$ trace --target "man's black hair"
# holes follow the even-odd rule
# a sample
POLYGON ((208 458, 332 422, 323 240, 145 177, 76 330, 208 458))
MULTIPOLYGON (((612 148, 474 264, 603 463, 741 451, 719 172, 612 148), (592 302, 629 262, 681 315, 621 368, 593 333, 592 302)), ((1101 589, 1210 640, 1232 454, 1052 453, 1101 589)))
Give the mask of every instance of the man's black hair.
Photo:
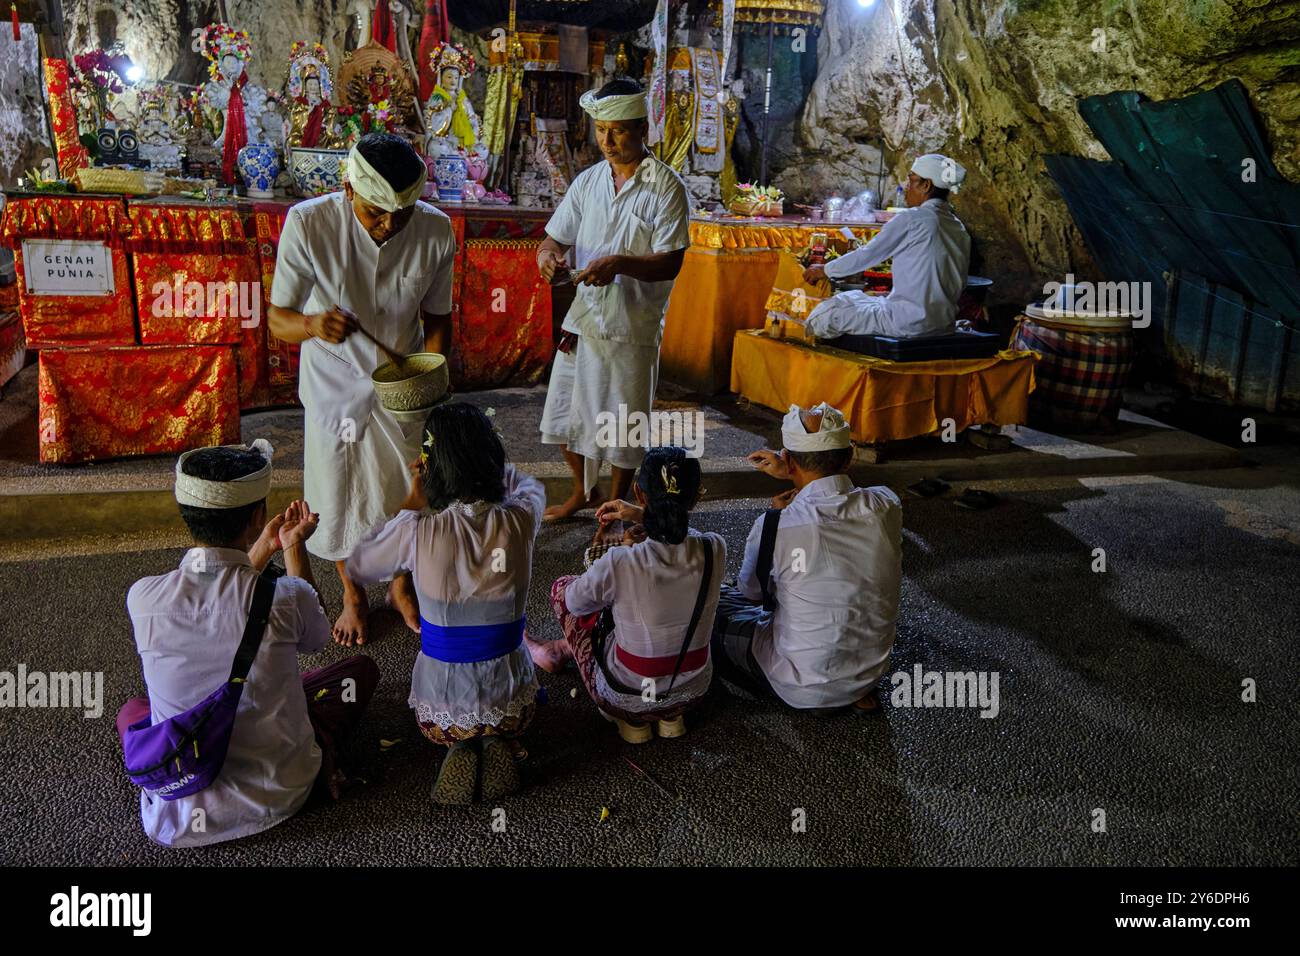
POLYGON ((944 200, 946 201, 949 197, 949 190, 940 188, 932 183, 932 187, 929 198, 944 200))
POLYGON ((637 81, 629 78, 619 78, 611 81, 604 85, 596 94, 596 99, 601 99, 615 95, 624 95, 641 94, 645 92, 637 81))
POLYGON ((399 136, 389 133, 370 133, 360 138, 357 144, 358 150, 369 164, 384 178, 396 192, 411 187, 426 169, 424 162, 408 141, 399 136))
MULTIPOLYGON (((258 508, 266 503, 264 499, 258 502, 227 509, 212 509, 183 505, 179 506, 181 516, 195 542, 208 547, 235 547, 258 508)), ((184 474, 211 481, 230 481, 256 472, 265 466, 265 459, 257 451, 223 447, 200 449, 188 457, 181 466, 184 474)))
POLYGON ((504 447, 489 418, 476 406, 462 402, 450 402, 435 407, 426 419, 424 441, 427 458, 423 467, 423 485, 428 505, 435 510, 440 510, 457 501, 481 501, 497 503, 503 500, 505 492, 504 478, 505 456, 504 447))
POLYGON ((808 452, 787 451, 792 459, 803 471, 822 476, 828 476, 838 474, 844 471, 851 462, 853 452, 851 447, 847 448, 808 452))

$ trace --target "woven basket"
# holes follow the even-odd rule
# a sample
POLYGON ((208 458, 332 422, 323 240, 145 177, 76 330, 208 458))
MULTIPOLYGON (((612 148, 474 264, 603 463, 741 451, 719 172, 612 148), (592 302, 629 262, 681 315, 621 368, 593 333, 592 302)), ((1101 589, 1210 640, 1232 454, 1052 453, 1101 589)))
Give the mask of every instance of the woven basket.
POLYGON ((146 170, 99 167, 83 167, 76 171, 78 189, 82 192, 128 194, 155 194, 162 191, 165 179, 163 174, 146 170))

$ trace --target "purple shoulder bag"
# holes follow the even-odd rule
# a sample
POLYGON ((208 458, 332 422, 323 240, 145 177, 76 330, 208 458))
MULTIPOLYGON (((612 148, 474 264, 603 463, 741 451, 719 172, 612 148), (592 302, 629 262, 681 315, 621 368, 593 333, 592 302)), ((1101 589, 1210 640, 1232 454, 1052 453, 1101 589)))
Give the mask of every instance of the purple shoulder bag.
POLYGON ((250 612, 228 681, 194 707, 157 724, 151 724, 151 716, 130 725, 123 738, 126 771, 132 782, 166 800, 173 800, 196 793, 210 785, 222 769, 244 685, 265 633, 274 596, 276 581, 284 572, 269 564, 256 581, 250 612))

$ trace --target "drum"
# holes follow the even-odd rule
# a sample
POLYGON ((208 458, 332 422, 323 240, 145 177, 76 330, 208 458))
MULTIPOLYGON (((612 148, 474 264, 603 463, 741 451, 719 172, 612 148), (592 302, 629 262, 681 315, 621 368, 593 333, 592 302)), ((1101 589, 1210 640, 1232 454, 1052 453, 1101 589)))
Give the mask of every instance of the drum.
POLYGON ((1034 351, 1042 357, 1035 367, 1036 387, 1029 400, 1029 426, 1034 427, 1061 427, 1076 430, 1113 431, 1122 402, 1122 390, 1127 383, 1133 359, 1134 342, 1131 318, 1121 323, 1109 317, 1098 319, 1084 315, 1044 316, 1041 311, 1031 317, 1028 313, 1019 317, 1012 339, 1012 348, 1034 351))

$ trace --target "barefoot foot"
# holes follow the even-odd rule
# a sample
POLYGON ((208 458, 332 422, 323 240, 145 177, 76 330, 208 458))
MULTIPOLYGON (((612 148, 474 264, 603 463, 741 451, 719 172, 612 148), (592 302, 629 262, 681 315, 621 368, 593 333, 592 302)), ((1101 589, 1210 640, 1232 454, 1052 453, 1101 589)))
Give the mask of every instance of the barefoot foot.
POLYGON ((569 660, 574 658, 566 640, 562 638, 554 641, 544 642, 535 641, 525 633, 524 640, 535 666, 548 673, 553 674, 558 673, 563 670, 569 660))
POLYGON ((345 596, 343 610, 333 627, 333 638, 335 642, 345 646, 362 645, 366 643, 368 634, 367 616, 369 612, 368 601, 363 591, 358 590, 354 596, 345 596))
POLYGON ((575 490, 573 494, 561 504, 547 507, 544 512, 543 520, 549 522, 571 517, 581 511, 597 508, 606 501, 606 497, 596 488, 589 495, 584 497, 580 490, 575 490))
POLYGON ((409 629, 418 634, 421 630, 418 601, 413 584, 411 575, 407 573, 394 578, 389 587, 386 597, 386 604, 400 614, 409 629))

